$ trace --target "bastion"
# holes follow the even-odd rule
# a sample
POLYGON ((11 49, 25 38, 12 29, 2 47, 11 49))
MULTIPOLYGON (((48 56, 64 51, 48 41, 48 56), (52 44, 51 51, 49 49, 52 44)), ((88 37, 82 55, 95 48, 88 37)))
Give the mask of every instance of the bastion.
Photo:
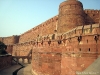
POLYGON ((49 19, 33 28, 18 36, 5 37, 1 37, 0 40, 0 41, 4 42, 7 46, 7 51, 14 56, 25 56, 32 48, 32 73, 35 75, 77 75, 77 71, 80 72, 84 71, 87 67, 89 67, 99 56, 100 58, 100 47, 99 49, 100 43, 100 10, 83 9, 83 5, 80 1, 76 0, 66 0, 59 5, 59 14, 49 19))

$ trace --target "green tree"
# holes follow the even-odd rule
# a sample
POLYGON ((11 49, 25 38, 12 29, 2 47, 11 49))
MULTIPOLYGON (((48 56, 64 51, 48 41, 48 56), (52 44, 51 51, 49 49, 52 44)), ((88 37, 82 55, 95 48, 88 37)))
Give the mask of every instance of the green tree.
POLYGON ((0 41, 0 55, 4 55, 9 53, 6 52, 7 47, 4 43, 0 41))

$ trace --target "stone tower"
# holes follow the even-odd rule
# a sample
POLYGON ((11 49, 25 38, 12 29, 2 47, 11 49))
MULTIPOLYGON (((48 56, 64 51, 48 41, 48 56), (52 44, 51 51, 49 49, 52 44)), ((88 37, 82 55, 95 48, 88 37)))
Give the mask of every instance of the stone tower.
POLYGON ((62 2, 59 7, 59 12, 58 25, 57 29, 58 33, 61 33, 69 31, 69 30, 81 25, 84 25, 85 23, 84 17, 84 13, 83 6, 81 2, 76 0, 69 0, 62 2))

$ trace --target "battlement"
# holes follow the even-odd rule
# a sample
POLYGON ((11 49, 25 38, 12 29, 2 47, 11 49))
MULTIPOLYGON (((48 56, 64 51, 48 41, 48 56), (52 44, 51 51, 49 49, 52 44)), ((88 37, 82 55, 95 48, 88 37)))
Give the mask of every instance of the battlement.
POLYGON ((15 44, 13 47, 13 55, 19 56, 23 56, 27 54, 29 50, 33 49, 32 50, 32 62, 33 66, 32 70, 34 71, 35 70, 37 74, 41 72, 42 74, 39 75, 41 75, 47 72, 48 73, 52 75, 55 73, 55 75, 59 75, 59 74, 64 72, 65 73, 61 75, 64 75, 68 73, 69 72, 66 72, 62 69, 69 70, 69 68, 67 69, 66 67, 70 65, 76 64, 79 66, 69 66, 72 68, 76 70, 77 71, 82 71, 88 67, 97 57, 99 54, 100 56, 100 51, 99 47, 100 43, 100 25, 98 24, 92 24, 94 25, 89 25, 79 26, 67 32, 59 34, 56 35, 58 35, 57 38, 53 38, 55 37, 54 34, 46 35, 42 36, 41 40, 40 37, 37 37, 36 40, 32 40, 27 42, 15 44), (63 68, 60 67, 62 66, 63 68), (98 49, 98 53, 97 51, 98 49), (67 62, 67 66, 66 64, 67 62), (42 72, 41 70, 42 68, 42 72), (57 74, 56 72, 57 70, 57 74), (79 62, 76 62, 77 61, 79 62), (86 62, 83 62, 84 61, 86 62), (45 66, 47 67, 44 67, 45 66), (51 67, 48 67, 49 66, 51 67))
POLYGON ((99 55, 100 57, 100 47, 99 49, 100 43, 100 10, 88 9, 83 10, 83 6, 81 2, 77 0, 69 0, 61 3, 59 7, 59 14, 49 19, 33 28, 18 36, 0 37, 0 41, 4 42, 7 46, 7 50, 9 54, 10 53, 15 56, 26 56, 29 51, 32 50, 32 72, 38 75, 75 75, 76 71, 82 71, 86 69, 99 55))
POLYGON ((2 37, 0 38, 0 42, 1 41, 7 45, 12 45, 19 42, 19 37, 21 36, 17 35, 12 35, 14 36, 2 37))
MULTIPOLYGON (((58 34, 54 34, 44 35, 40 37, 38 37, 33 40, 28 41, 24 42, 23 43, 24 45, 24 43, 28 44, 26 43, 30 43, 35 42, 33 43, 40 42, 51 41, 55 41, 65 39, 67 39, 80 36, 82 36, 86 35, 84 36, 92 35, 96 36, 94 35, 100 35, 100 30, 99 32, 100 26, 100 24, 93 24, 89 25, 79 26, 73 29, 68 31, 68 32, 58 34)), ((22 43, 18 43, 21 44, 22 44, 22 43)))
POLYGON ((49 19, 42 23, 31 29, 22 34, 23 35, 31 32, 36 30, 40 28, 41 30, 41 28, 46 26, 53 22, 56 22, 58 20, 58 16, 59 15, 55 16, 54 17, 49 19))
POLYGON ((57 21, 58 23, 57 19, 58 21, 58 16, 59 15, 55 16, 52 18, 46 21, 31 29, 24 33, 25 34, 20 35, 20 40, 19 41, 20 43, 23 42, 32 40, 38 37, 39 36, 47 35, 52 34, 55 32, 53 31, 57 29, 56 25, 57 27, 57 21), (22 39, 23 38, 25 39, 22 39))
POLYGON ((86 14, 87 13, 98 14, 100 11, 100 10, 90 9, 86 9, 84 10, 86 14))

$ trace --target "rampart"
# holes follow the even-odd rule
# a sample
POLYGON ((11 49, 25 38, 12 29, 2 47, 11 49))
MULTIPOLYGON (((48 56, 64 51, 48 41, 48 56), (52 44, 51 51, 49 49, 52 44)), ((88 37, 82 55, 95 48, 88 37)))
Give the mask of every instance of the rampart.
POLYGON ((87 9, 83 11, 87 14, 86 15, 85 17, 87 18, 85 18, 86 24, 91 24, 100 23, 100 10, 97 10, 87 9))
MULTIPOLYGON (((75 74, 76 71, 82 71, 88 67, 99 55, 100 57, 100 51, 99 47, 100 43, 100 25, 98 24, 92 24, 94 25, 89 25, 79 26, 71 30, 70 31, 65 33, 57 34, 59 36, 52 36, 53 34, 50 36, 46 35, 40 40, 35 40, 23 43, 20 43, 13 46, 13 55, 21 56, 26 55, 29 50, 32 49, 32 71, 34 74, 41 75, 47 74, 52 75, 63 75, 68 74, 70 73, 75 74)), ((37 39, 39 39, 38 37, 37 39)))
POLYGON ((19 42, 19 36, 16 35, 16 36, 2 37, 0 37, 0 41, 1 41, 7 45, 11 45, 15 44, 19 42))
POLYGON ((41 37, 45 35, 48 35, 49 37, 49 34, 53 34, 55 31, 56 29, 57 31, 57 26, 58 16, 56 16, 52 18, 37 26, 33 28, 21 35, 20 36, 19 43, 21 43, 33 40, 37 38, 37 37, 41 37))
POLYGON ((2 37, 0 37, 0 41, 6 44, 7 46, 7 50, 6 51, 10 54, 12 54, 13 45, 17 43, 19 43, 19 36, 16 35, 16 36, 2 37))
POLYGON ((99 49, 100 43, 100 10, 87 10, 89 9, 83 10, 83 6, 81 2, 76 0, 69 0, 62 3, 61 3, 59 11, 59 14, 35 27, 27 31, 21 35, 19 36, 4 37, 0 38, 0 41, 4 42, 7 46, 7 51, 13 55, 14 56, 27 56, 27 54, 31 49, 32 51, 32 73, 36 75, 76 75, 76 71, 78 71, 80 72, 84 70, 90 65, 92 64, 92 62, 96 60, 100 55, 100 47, 99 49))

